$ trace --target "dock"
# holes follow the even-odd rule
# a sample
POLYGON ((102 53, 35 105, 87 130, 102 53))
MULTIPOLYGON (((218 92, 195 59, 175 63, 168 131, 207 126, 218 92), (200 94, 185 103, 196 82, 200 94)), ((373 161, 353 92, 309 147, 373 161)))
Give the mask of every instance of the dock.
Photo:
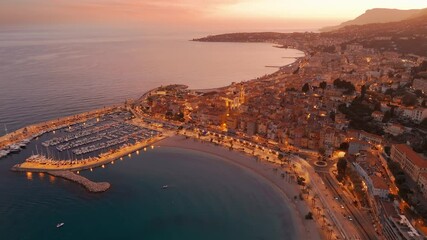
POLYGON ((70 171, 48 171, 47 173, 50 175, 72 181, 80 184, 83 186, 90 192, 96 193, 103 192, 107 191, 110 187, 110 183, 106 182, 94 182, 82 176, 76 174, 70 171))

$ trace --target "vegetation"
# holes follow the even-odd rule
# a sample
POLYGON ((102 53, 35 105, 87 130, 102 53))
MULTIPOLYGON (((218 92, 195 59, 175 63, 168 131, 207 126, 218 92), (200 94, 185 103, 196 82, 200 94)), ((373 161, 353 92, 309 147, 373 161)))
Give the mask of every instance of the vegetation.
POLYGON ((322 81, 319 85, 319 87, 323 89, 323 90, 326 89, 327 85, 328 84, 324 81, 322 81))
POLYGON ((333 84, 334 84, 335 87, 340 89, 344 89, 346 90, 343 94, 347 95, 351 95, 356 90, 354 85, 350 82, 343 80, 339 79, 334 80, 333 84))
POLYGON ((349 147, 349 143, 348 142, 344 142, 340 144, 339 149, 339 150, 346 151, 347 151, 349 147))
POLYGON ((407 93, 407 95, 406 93, 402 99, 402 104, 404 104, 406 106, 414 106, 418 103, 417 100, 417 96, 413 94, 407 93))
POLYGON ((305 219, 308 220, 309 220, 313 219, 313 215, 312 212, 308 212, 305 216, 305 219))
POLYGON ((354 100, 348 108, 345 103, 338 106, 338 110, 342 113, 346 115, 350 122, 349 126, 352 128, 380 135, 384 134, 383 128, 375 124, 372 120, 371 114, 374 110, 374 106, 368 105, 362 101, 358 100, 354 100))
POLYGON ((407 184, 405 175, 399 164, 395 162, 389 160, 388 163, 388 167, 392 173, 395 178, 395 183, 398 189, 398 196, 406 201, 409 201, 409 197, 408 195, 412 193, 412 191, 407 184))
POLYGON ((308 93, 307 92, 309 91, 310 87, 308 83, 305 83, 302 88, 302 92, 308 93))
POLYGON ((338 174, 337 176, 337 180, 341 182, 343 181, 346 174, 347 166, 347 160, 346 162, 345 158, 341 158, 338 160, 337 167, 338 174))

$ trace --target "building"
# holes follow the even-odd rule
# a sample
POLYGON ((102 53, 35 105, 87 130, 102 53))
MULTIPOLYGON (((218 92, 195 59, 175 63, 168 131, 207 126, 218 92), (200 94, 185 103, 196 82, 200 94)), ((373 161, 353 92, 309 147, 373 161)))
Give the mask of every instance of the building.
POLYGON ((395 203, 390 202, 386 201, 378 201, 378 213, 379 219, 381 223, 383 235, 384 235, 385 239, 390 240, 419 240, 424 239, 405 216, 400 214, 399 210, 395 203))
POLYGON ((354 140, 350 140, 349 143, 348 154, 356 154, 363 150, 368 150, 370 148, 370 144, 364 141, 356 139, 352 139, 354 140))
POLYGON ((404 172, 410 176, 413 181, 418 182, 418 179, 421 173, 427 172, 427 160, 412 150, 412 148, 405 144, 396 144, 392 145, 390 158, 394 161, 400 164, 404 172))
POLYGON ((427 173, 421 173, 418 180, 418 183, 417 183, 420 189, 420 190, 423 194, 424 198, 426 198, 427 200, 427 173))
POLYGON ((372 198, 372 201, 375 201, 374 198, 379 197, 387 200, 389 193, 389 185, 386 181, 385 175, 385 171, 383 167, 379 158, 372 154, 368 152, 363 152, 356 160, 353 164, 357 172, 363 179, 368 189, 369 193, 372 198))
POLYGON ((427 93, 427 79, 421 78, 417 79, 414 79, 413 84, 413 88, 417 90, 421 90, 423 93, 427 93))
POLYGON ((360 131, 359 135, 359 139, 367 142, 373 145, 381 145, 383 142, 383 138, 381 136, 374 134, 363 131, 360 131))
POLYGON ((367 184, 369 190, 374 196, 378 196, 385 199, 388 198, 389 192, 389 187, 385 181, 382 177, 376 175, 372 175, 371 177, 370 175, 370 180, 369 184, 367 184))
POLYGON ((406 107, 402 107, 402 116, 406 118, 410 119, 415 122, 420 122, 424 119, 427 118, 427 108, 416 108, 406 107))
POLYGON ((399 124, 395 123, 389 123, 384 129, 385 132, 390 134, 394 136, 396 136, 404 133, 405 131, 405 127, 399 124))

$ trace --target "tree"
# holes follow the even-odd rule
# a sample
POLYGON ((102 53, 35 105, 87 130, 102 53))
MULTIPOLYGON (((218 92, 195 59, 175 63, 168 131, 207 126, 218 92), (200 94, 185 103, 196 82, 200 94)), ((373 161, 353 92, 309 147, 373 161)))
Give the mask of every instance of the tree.
POLYGON ((310 88, 308 83, 305 83, 302 88, 302 92, 306 92, 305 93, 309 91, 310 88))
POLYGON ((345 151, 347 151, 349 147, 349 143, 347 142, 343 142, 342 144, 341 142, 339 149, 345 151))
POLYGON ((335 122, 335 115, 336 115, 334 111, 331 111, 329 115, 329 116, 331 119, 331 120, 335 122))
POLYGON ((309 220, 313 219, 313 215, 312 212, 308 212, 305 216, 305 219, 309 220))
POLYGON ((364 84, 361 88, 361 97, 360 95, 361 100, 363 100, 365 96, 366 92, 366 87, 364 84))
POLYGON ((390 111, 386 111, 384 114, 384 116, 382 120, 383 123, 387 123, 391 118, 391 112, 390 111))
POLYGON ((342 181, 343 177, 344 178, 346 174, 347 164, 347 160, 346 162, 345 158, 341 158, 338 160, 337 167, 338 175, 337 177, 339 181, 342 181))
POLYGON ((420 98, 424 96, 423 92, 419 89, 418 89, 414 91, 415 95, 420 98))
POLYGON ((394 90, 390 88, 388 89, 383 93, 386 95, 388 95, 393 96, 394 92, 394 90))
POLYGON ((322 81, 319 85, 319 87, 323 89, 323 90, 326 89, 327 85, 328 84, 324 81, 322 81))
POLYGON ((406 94, 402 99, 402 103, 407 106, 413 106, 417 104, 417 96, 413 94, 406 94))

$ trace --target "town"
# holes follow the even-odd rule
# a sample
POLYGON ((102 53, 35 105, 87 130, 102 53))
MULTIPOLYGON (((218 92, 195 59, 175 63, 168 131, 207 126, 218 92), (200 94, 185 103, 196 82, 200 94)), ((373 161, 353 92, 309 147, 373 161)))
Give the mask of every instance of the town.
POLYGON ((342 213, 351 223, 356 225, 365 239, 423 239, 427 233, 424 222, 427 217, 427 135, 427 111, 426 104, 427 82, 427 60, 424 56, 367 48, 357 43, 344 43, 342 39, 320 38, 301 40, 290 39, 279 40, 275 39, 274 43, 305 50, 306 55, 290 65, 282 67, 276 73, 245 82, 234 83, 227 87, 205 91, 189 90, 182 86, 168 86, 157 88, 142 98, 129 104, 138 115, 151 117, 161 121, 180 122, 192 128, 197 128, 254 143, 282 153, 297 154, 314 166, 318 175, 331 186, 327 191, 346 211, 342 213))

